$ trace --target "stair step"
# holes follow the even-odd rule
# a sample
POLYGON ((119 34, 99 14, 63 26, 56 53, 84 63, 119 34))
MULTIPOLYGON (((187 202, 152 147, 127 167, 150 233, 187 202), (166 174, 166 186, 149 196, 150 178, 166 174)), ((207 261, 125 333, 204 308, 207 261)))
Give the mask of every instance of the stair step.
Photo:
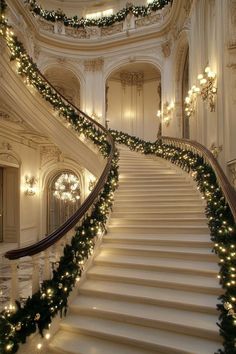
POLYGON ((171 331, 184 334, 217 340, 219 336, 218 329, 216 323, 218 319, 217 315, 199 313, 192 311, 185 311, 177 309, 148 304, 134 304, 120 300, 115 300, 84 296, 80 296, 74 300, 70 307, 72 314, 85 315, 104 318, 112 320, 115 318, 117 321, 134 324, 142 323, 144 326, 171 331))
POLYGON ((109 224, 111 227, 116 226, 127 226, 131 225, 142 226, 146 224, 154 226, 162 226, 160 225, 166 226, 175 225, 178 227, 179 225, 188 226, 186 225, 193 226, 197 226, 199 225, 204 226, 202 225, 207 226, 207 222, 206 218, 173 218, 167 217, 157 218, 145 217, 147 218, 142 217, 138 218, 120 218, 112 217, 110 222, 109 224))
POLYGON ((188 211, 193 212, 203 212, 204 209, 203 204, 201 201, 198 203, 181 203, 177 202, 173 205, 174 204, 169 202, 169 203, 164 202, 162 203, 156 202, 149 203, 151 202, 142 202, 141 204, 137 203, 135 204, 131 207, 124 202, 121 202, 117 203, 115 199, 113 210, 115 212, 150 212, 166 212, 166 214, 169 212, 179 211, 186 212, 188 211))
POLYGON ((154 304, 176 308, 188 309, 203 312, 215 314, 217 313, 216 306, 217 301, 216 295, 196 292, 178 289, 173 289, 161 287, 155 287, 144 285, 139 285, 130 283, 121 283, 117 281, 108 280, 110 281, 89 279, 79 287, 79 294, 89 295, 114 299, 122 299, 129 302, 154 304))
POLYGON ((116 211, 113 211, 111 220, 114 218, 125 218, 123 219, 130 218, 136 218, 140 219, 141 215, 144 218, 156 218, 165 217, 168 215, 169 218, 185 218, 187 219, 192 217, 201 218, 205 218, 203 211, 197 211, 187 210, 187 207, 184 211, 180 210, 172 209, 173 210, 167 212, 166 210, 148 211, 144 209, 145 210, 137 210, 133 211, 133 210, 120 212, 116 211))
POLYGON ((213 249, 213 242, 209 238, 202 234, 198 234, 189 236, 188 234, 176 235, 175 234, 171 235, 157 235, 153 234, 149 235, 137 234, 110 234, 110 233, 103 238, 105 247, 106 243, 124 244, 128 244, 145 245, 150 247, 155 246, 167 246, 172 248, 177 247, 200 248, 205 247, 203 248, 213 249))
POLYGON ((115 279, 119 281, 141 285, 155 286, 175 289, 190 290, 200 292, 213 294, 220 295, 221 291, 219 287, 219 282, 215 277, 211 277, 195 276, 193 277, 187 274, 162 272, 155 272, 144 270, 127 269, 117 268, 111 268, 103 266, 93 266, 87 273, 88 278, 98 280, 98 279, 105 280, 109 280, 114 281, 115 279))
POLYGON ((143 226, 134 224, 133 225, 115 226, 110 225, 108 228, 108 231, 114 233, 143 233, 154 234, 158 233, 167 234, 175 233, 193 234, 197 233, 202 234, 207 234, 209 231, 207 226, 194 226, 186 225, 188 226, 180 225, 166 225, 163 223, 162 225, 154 226, 148 224, 143 226))
POLYGON ((168 196, 169 194, 179 196, 179 195, 184 196, 182 195, 189 196, 193 196, 198 198, 201 199, 201 197, 197 191, 195 191, 191 188, 185 187, 187 188, 181 188, 177 186, 168 186, 168 185, 165 187, 153 186, 149 184, 148 186, 141 188, 137 187, 136 185, 130 188, 127 186, 123 187, 119 185, 119 189, 116 193, 116 196, 122 196, 126 195, 137 196, 144 196, 150 193, 158 198, 158 197, 163 195, 168 196))
POLYGON ((101 249, 105 249, 107 253, 121 253, 125 255, 129 254, 139 256, 160 257, 164 257, 168 256, 170 258, 189 259, 213 262, 215 261, 217 264, 218 258, 214 253, 212 253, 210 248, 197 247, 181 246, 177 247, 176 245, 153 245, 129 243, 113 243, 105 242, 101 244, 101 249))
MULTIPOLYGON (((144 348, 139 348, 133 345, 125 344, 120 343, 108 340, 107 338, 105 339, 79 333, 74 333, 66 331, 60 330, 52 340, 48 349, 48 354, 112 354, 157 354, 156 351, 145 350, 144 348)), ((162 354, 160 351, 158 354, 162 354)))
POLYGON ((139 347, 156 351, 171 354, 186 354, 193 353, 195 354, 199 352, 199 348, 201 348, 201 354, 208 354, 217 350, 220 342, 214 342, 208 339, 193 338, 183 334, 178 334, 176 333, 148 327, 131 324, 125 324, 122 322, 105 319, 97 318, 90 316, 74 316, 72 315, 64 320, 61 326, 62 329, 75 333, 90 335, 105 339, 116 341, 120 343, 126 343, 130 345, 135 345, 139 347))
POLYGON ((106 252, 106 249, 100 251, 94 262, 95 265, 115 267, 119 267, 126 268, 124 267, 139 269, 155 270, 163 271, 180 272, 194 275, 196 274, 204 276, 212 276, 216 277, 218 273, 218 266, 215 262, 211 262, 194 260, 177 259, 165 257, 148 257, 148 256, 140 258, 140 257, 132 255, 113 254, 112 257, 106 252))

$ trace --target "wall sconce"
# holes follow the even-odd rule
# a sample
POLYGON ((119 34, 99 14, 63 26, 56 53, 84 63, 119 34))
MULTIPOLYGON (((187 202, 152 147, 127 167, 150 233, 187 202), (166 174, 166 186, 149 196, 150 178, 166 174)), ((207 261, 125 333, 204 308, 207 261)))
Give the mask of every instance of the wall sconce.
POLYGON ((174 102, 168 103, 170 102, 165 102, 163 105, 163 111, 159 113, 159 117, 162 117, 162 122, 167 126, 169 126, 171 118, 171 114, 173 111, 175 106, 174 102))
POLYGON ((97 181, 96 177, 95 179, 91 179, 90 178, 88 187, 89 191, 92 191, 95 186, 97 182, 97 181))
POLYGON ((185 99, 185 105, 184 103, 185 109, 185 110, 187 117, 189 117, 195 112, 196 106, 196 102, 197 96, 198 96, 200 92, 200 88, 196 87, 198 86, 193 85, 191 89, 188 91, 188 95, 185 99))
POLYGON ((30 196, 34 196, 36 193, 36 185, 38 181, 36 177, 32 176, 33 177, 25 176, 25 192, 24 190, 25 195, 30 196))
POLYGON ((204 74, 200 74, 198 75, 198 79, 200 83, 200 88, 201 86, 200 93, 203 100, 203 101, 208 100, 211 112, 215 111, 215 99, 217 91, 216 82, 216 73, 212 71, 210 67, 208 66, 204 69, 204 74))

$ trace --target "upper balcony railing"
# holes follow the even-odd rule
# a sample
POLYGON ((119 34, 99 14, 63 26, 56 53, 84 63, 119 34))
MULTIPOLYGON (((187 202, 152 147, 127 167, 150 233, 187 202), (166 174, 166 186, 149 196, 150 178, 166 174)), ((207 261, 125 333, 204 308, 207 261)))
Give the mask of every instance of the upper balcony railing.
POLYGON ((127 3, 127 7, 121 10, 117 14, 97 19, 80 19, 76 16, 69 18, 60 11, 48 11, 43 9, 34 1, 28 0, 25 5, 36 17, 40 30, 53 34, 80 39, 104 39, 112 35, 127 34, 127 31, 137 30, 152 25, 162 25, 166 20, 171 12, 172 0, 159 0, 149 4, 147 7, 143 6, 137 6, 127 3))

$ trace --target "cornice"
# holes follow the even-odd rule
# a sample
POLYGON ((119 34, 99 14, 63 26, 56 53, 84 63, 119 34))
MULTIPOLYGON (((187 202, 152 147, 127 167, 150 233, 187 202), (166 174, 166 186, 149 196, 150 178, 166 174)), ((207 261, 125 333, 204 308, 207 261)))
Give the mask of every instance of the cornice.
POLYGON ((84 39, 75 38, 58 34, 50 33, 41 30, 37 21, 23 3, 22 0, 8 0, 11 4, 10 8, 16 10, 24 19, 26 23, 33 32, 34 30, 34 37, 42 47, 51 47, 54 49, 81 52, 85 51, 88 52, 104 51, 111 50, 114 48, 120 48, 123 46, 129 46, 135 44, 139 44, 143 42, 159 39, 161 40, 163 36, 167 36, 172 27, 176 22, 179 16, 181 9, 181 1, 177 0, 173 0, 172 8, 169 14, 168 14, 165 22, 161 24, 146 26, 135 29, 128 29, 120 33, 115 34, 108 37, 84 39))

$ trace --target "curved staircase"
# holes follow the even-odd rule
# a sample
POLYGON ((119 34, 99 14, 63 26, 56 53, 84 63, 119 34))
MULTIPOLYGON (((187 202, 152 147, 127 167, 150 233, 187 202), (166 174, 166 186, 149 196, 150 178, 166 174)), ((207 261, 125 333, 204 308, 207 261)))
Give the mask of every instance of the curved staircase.
POLYGON ((195 354, 212 354, 222 346, 216 323, 218 319, 216 308, 217 298, 221 291, 217 278, 218 268, 216 255, 211 252, 212 247, 204 211, 204 202, 195 185, 187 174, 170 163, 157 157, 142 155, 122 147, 120 151, 120 182, 115 197, 114 209, 108 227, 108 233, 104 236, 102 244, 78 291, 78 295, 71 304, 68 316, 62 320, 59 330, 49 344, 48 353, 79 354, 195 354))

